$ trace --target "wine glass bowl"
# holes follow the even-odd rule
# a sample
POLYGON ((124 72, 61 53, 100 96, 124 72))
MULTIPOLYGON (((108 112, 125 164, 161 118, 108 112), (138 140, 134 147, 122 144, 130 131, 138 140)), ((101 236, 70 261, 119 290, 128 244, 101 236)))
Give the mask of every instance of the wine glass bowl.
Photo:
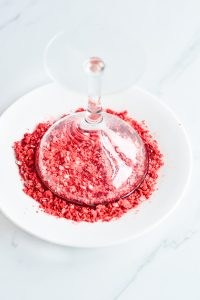
POLYGON ((141 183, 145 177, 148 167, 148 155, 147 150, 140 137, 132 127, 119 118, 105 112, 102 113, 103 121, 99 124, 97 129, 81 129, 81 123, 85 117, 85 112, 80 112, 65 117, 56 122, 45 134, 41 141, 37 157, 37 167, 38 173, 45 185, 54 193, 58 196, 74 203, 93 206, 99 204, 111 203, 123 197, 130 195, 141 183))

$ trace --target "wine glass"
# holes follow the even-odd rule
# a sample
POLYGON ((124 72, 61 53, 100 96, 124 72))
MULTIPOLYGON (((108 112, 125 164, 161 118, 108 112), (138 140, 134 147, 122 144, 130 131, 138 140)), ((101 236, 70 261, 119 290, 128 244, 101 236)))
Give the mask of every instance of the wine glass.
MULTIPOLYGON (((135 60, 120 52, 123 62, 119 57, 114 59, 109 45, 117 46, 115 38, 111 35, 105 46, 99 34, 97 39, 87 32, 82 38, 86 37, 82 44, 76 36, 70 44, 65 33, 59 34, 50 42, 45 53, 46 63, 49 72, 54 79, 66 87, 75 88, 77 85, 77 90, 83 92, 87 89, 88 99, 88 105, 86 111, 80 111, 67 115, 53 124, 44 135, 37 150, 36 165, 38 173, 44 184, 56 195, 70 202, 82 205, 92 206, 111 203, 127 196, 137 189, 144 179, 148 169, 148 152, 140 136, 130 125, 118 117, 103 110, 101 103, 102 90, 106 93, 113 91, 115 85, 120 89, 125 87, 131 79, 136 78, 140 69, 132 71, 132 61, 136 65, 135 60), (114 72, 118 68, 118 73, 124 71, 125 77, 114 72), (104 54, 103 56, 89 55, 92 50, 94 54, 104 54)), ((126 49, 123 44, 119 50, 126 49)))

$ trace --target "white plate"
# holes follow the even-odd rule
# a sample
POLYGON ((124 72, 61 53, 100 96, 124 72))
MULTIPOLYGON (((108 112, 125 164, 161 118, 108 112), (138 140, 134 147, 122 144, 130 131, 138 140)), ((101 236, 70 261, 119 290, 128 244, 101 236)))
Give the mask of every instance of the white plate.
POLYGON ((165 156, 165 164, 160 173, 158 184, 158 189, 152 196, 150 201, 146 201, 137 209, 131 211, 118 220, 107 223, 100 222, 92 224, 83 222, 79 223, 57 218, 44 213, 38 207, 38 203, 26 195, 22 191, 22 186, 15 161, 12 146, 14 141, 21 139, 23 134, 29 129, 33 130, 34 126, 39 122, 52 117, 58 116, 74 108, 87 105, 84 97, 64 90, 52 83, 34 90, 21 98, 5 111, 0 120, 0 208, 5 215, 17 225, 28 232, 38 237, 58 244, 85 247, 94 247, 103 246, 120 243, 139 236, 156 226, 170 214, 180 201, 188 184, 191 172, 191 150, 184 130, 182 126, 171 111, 154 97, 138 88, 130 89, 123 93, 117 95, 106 97, 110 100, 105 99, 105 106, 119 110, 128 109, 131 116, 140 121, 145 120, 154 136, 158 141, 162 152, 165 156))

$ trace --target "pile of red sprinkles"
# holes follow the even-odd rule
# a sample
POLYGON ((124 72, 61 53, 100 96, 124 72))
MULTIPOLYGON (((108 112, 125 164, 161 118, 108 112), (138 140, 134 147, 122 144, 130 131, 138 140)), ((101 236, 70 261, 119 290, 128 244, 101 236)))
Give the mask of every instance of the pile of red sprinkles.
POLYGON ((83 221, 87 222, 108 221, 119 218, 128 211, 138 206, 141 202, 150 198, 156 187, 156 183, 158 176, 158 172, 163 163, 163 156, 159 149, 157 141, 153 140, 151 135, 144 123, 140 124, 132 118, 128 116, 127 111, 116 112, 107 108, 106 112, 116 115, 128 123, 138 132, 145 144, 148 150, 149 160, 149 168, 145 179, 138 189, 127 198, 121 199, 116 202, 103 205, 101 203, 95 207, 90 207, 82 206, 70 203, 54 195, 42 182, 37 173, 35 166, 35 160, 36 152, 42 137, 52 124, 51 122, 47 122, 38 124, 32 133, 25 133, 23 139, 14 143, 14 149, 16 158, 16 162, 18 166, 20 175, 23 181, 23 191, 38 202, 42 210, 47 213, 55 216, 79 222, 83 221))

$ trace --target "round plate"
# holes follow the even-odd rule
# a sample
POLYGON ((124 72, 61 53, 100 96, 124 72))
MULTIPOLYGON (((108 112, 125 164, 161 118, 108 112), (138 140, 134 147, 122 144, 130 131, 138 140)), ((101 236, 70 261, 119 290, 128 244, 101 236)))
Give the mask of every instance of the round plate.
POLYGON ((22 191, 22 185, 15 160, 12 146, 14 142, 21 139, 24 133, 28 130, 32 131, 37 123, 48 119, 57 117, 79 107, 85 107, 87 100, 81 95, 63 90, 53 83, 36 89, 22 97, 4 112, 0 119, 0 127, 1 131, 0 140, 0 208, 5 215, 17 225, 28 232, 38 237, 58 244, 83 247, 92 247, 105 246, 122 242, 137 237, 156 226, 170 214, 180 201, 188 184, 191 172, 191 150, 184 130, 181 124, 170 110, 153 96, 137 88, 130 89, 122 93, 104 98, 104 107, 108 107, 117 110, 122 110, 127 109, 132 117, 139 121, 145 120, 151 131, 154 137, 158 140, 160 148, 165 157, 165 166, 160 170, 158 184, 158 190, 154 192, 150 200, 143 203, 136 209, 133 209, 118 220, 109 222, 85 223, 86 222, 77 223, 64 219, 60 219, 45 213, 39 208, 38 203, 26 195, 22 191))

